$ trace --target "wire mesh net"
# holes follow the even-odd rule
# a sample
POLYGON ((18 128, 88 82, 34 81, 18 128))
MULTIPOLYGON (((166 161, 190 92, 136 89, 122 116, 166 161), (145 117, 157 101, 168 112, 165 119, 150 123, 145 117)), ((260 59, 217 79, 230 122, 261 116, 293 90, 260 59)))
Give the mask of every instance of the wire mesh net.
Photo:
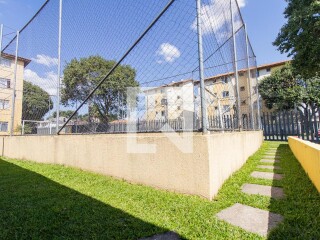
MULTIPOLYGON (((198 12, 196 0, 147 1, 139 0, 130 2, 122 0, 110 2, 98 0, 93 3, 83 0, 79 0, 76 5, 73 1, 58 1, 48 0, 35 16, 22 30, 19 37, 19 55, 28 61, 24 69, 23 100, 22 114, 20 120, 22 134, 56 134, 58 129, 63 133, 111 133, 134 132, 185 131, 200 131, 204 126, 213 131, 231 131, 241 129, 259 129, 258 98, 256 83, 256 66, 254 52, 247 38, 244 24, 238 3, 234 0, 203 0, 198 12), (204 96, 201 95, 199 55, 203 56, 204 96), (201 98, 206 112, 205 125, 202 118, 201 98), (199 32, 202 32, 203 45, 199 44, 199 32), (59 36, 61 37, 61 54, 59 58, 59 36), (59 34, 59 16, 62 30, 59 34), (196 20, 199 12, 199 22, 196 20), (62 11, 59 15, 60 6, 62 11)), ((4 53, 13 53, 15 37, 12 42, 5 45, 4 53)))

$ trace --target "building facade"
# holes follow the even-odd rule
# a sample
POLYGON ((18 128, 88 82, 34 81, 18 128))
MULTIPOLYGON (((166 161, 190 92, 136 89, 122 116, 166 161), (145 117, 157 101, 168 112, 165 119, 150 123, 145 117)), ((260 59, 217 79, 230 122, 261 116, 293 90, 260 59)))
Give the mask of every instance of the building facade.
MULTIPOLYGON (((200 100, 200 85, 199 81, 189 80, 183 80, 179 82, 173 82, 169 84, 154 88, 144 91, 146 98, 146 120, 156 120, 167 119, 169 120, 178 119, 191 112, 195 118, 201 117, 200 100)), ((207 113, 209 119, 227 115, 233 117, 237 115, 238 101, 236 85, 236 81, 234 73, 230 72, 210 77, 205 79, 205 86, 207 113)), ((273 71, 284 66, 288 61, 280 62, 262 65, 250 70, 245 69, 238 72, 241 116, 243 120, 249 122, 248 118, 252 119, 252 111, 256 120, 258 115, 258 107, 260 104, 261 112, 273 111, 266 108, 262 101, 258 104, 258 88, 257 84, 266 77, 270 76, 273 71)))
POLYGON ((15 74, 15 56, 8 54, 1 53, 0 62, 0 135, 7 135, 10 133, 11 123, 11 117, 13 109, 12 105, 13 97, 13 88, 15 84, 16 88, 16 93, 14 109, 14 118, 13 127, 14 131, 18 131, 19 126, 21 125, 22 115, 22 107, 23 89, 24 69, 30 62, 30 60, 19 57, 17 62, 16 83, 14 84, 15 74))

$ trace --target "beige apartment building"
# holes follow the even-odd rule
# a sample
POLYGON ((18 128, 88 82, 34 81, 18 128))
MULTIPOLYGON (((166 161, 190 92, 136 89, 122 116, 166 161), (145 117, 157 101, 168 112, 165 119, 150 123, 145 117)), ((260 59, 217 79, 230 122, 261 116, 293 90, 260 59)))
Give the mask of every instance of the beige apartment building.
MULTIPOLYGON (((175 119, 183 117, 184 113, 192 112, 196 115, 200 116, 199 81, 189 80, 183 80, 179 82, 175 82, 145 91, 146 97, 146 120, 175 119), (198 93, 196 98, 194 92, 198 93)), ((208 117, 213 118, 221 115, 232 115, 236 114, 237 102, 236 79, 233 73, 225 73, 219 75, 213 76, 205 79, 205 86, 207 110, 208 117)), ((240 105, 241 113, 243 118, 249 117, 252 111, 251 102, 253 103, 253 112, 257 117, 258 109, 257 79, 259 83, 264 78, 268 76, 275 70, 285 65, 288 61, 283 61, 274 63, 262 65, 254 69, 246 70, 239 70, 240 105)), ((273 111, 266 108, 264 104, 260 101, 260 105, 262 108, 261 112, 273 111)))
MULTIPOLYGON (((12 103, 13 89, 14 83, 15 61, 15 56, 13 55, 2 53, 0 60, 0 135, 8 135, 10 131, 11 123, 12 103)), ((24 69, 30 62, 30 60, 19 57, 17 63, 16 91, 15 107, 14 118, 14 122, 13 126, 15 131, 21 124, 22 118, 22 107, 23 87, 24 69)))
POLYGON ((194 112, 194 84, 193 80, 185 80, 177 82, 173 82, 169 84, 158 87, 148 89, 144 90, 145 97, 146 101, 146 120, 160 120, 167 119, 171 120, 188 117, 194 112))

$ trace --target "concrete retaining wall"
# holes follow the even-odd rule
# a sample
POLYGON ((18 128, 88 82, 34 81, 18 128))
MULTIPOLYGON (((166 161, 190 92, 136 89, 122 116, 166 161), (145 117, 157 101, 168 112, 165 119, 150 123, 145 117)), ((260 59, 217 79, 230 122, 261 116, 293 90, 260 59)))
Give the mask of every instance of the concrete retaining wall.
MULTIPOLYGON (((80 135, 42 136, 0 137, 0 146, 2 155, 10 158, 31 160, 36 162, 61 164, 95 172, 159 188, 182 193, 198 195, 210 199, 214 197, 225 180, 245 163, 247 158, 255 152, 261 145, 263 141, 262 132, 240 132, 222 134, 202 135, 198 133, 190 133, 186 136, 192 141, 193 152, 185 153, 181 152, 172 142, 178 141, 180 136, 176 134, 143 134, 133 135, 129 134, 109 135, 80 135), (128 153, 128 140, 136 139, 139 144, 152 144, 157 148, 155 153, 128 153)), ((146 145, 144 149, 149 150, 152 146, 146 145)))
POLYGON ((298 160, 308 175, 311 180, 314 184, 320 193, 320 145, 303 140, 293 137, 289 137, 288 141, 291 149, 295 156, 298 160))

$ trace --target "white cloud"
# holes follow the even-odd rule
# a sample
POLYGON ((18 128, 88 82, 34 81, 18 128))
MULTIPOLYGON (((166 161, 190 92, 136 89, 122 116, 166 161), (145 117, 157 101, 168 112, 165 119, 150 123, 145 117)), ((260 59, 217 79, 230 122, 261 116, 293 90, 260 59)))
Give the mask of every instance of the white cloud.
POLYGON ((40 87, 51 95, 57 95, 57 74, 53 72, 49 72, 45 73, 45 76, 41 77, 35 72, 29 69, 25 69, 24 72, 24 78, 25 80, 34 84, 40 87))
POLYGON ((39 54, 35 57, 37 58, 32 58, 31 60, 39 64, 44 65, 48 67, 55 66, 58 64, 58 59, 56 58, 52 58, 52 57, 41 54, 39 54))
MULTIPOLYGON (((165 62, 173 63, 171 62, 173 62, 181 56, 181 53, 179 49, 175 46, 169 43, 162 43, 157 51, 157 55, 162 57, 165 62)), ((161 60, 156 61, 160 64, 164 61, 161 60)))
MULTIPOLYGON (((231 20, 230 1, 224 0, 211 0, 209 4, 205 5, 206 4, 202 5, 201 9, 201 13, 202 31, 204 35, 209 34, 215 34, 218 41, 224 41, 231 36, 231 20)), ((234 16, 234 22, 235 30, 238 30, 242 25, 241 21, 236 4, 234 1, 232 5, 234 16)), ((197 19, 195 19, 190 27, 195 31, 197 30, 197 19)), ((238 0, 239 7, 241 8, 246 5, 246 0, 238 0)))

